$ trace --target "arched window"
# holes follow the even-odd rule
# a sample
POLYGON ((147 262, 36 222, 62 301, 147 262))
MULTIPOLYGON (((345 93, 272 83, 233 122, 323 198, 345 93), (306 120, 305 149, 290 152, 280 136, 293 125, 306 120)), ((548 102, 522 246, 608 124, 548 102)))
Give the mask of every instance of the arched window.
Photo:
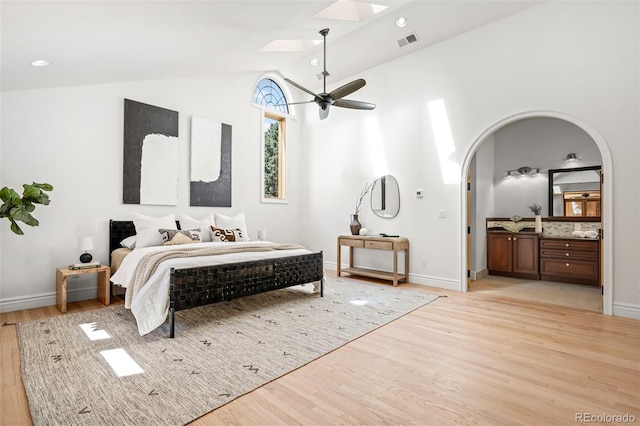
POLYGON ((257 83, 254 93, 254 102, 259 105, 261 105, 273 110, 287 114, 289 113, 289 111, 286 98, 281 88, 276 82, 269 78, 263 78, 257 83))
POLYGON ((286 98, 280 86, 273 80, 269 78, 262 78, 257 84, 254 91, 253 102, 262 109, 261 117, 263 130, 262 135, 262 142, 261 201, 269 203, 286 203, 286 122, 289 111, 286 98))

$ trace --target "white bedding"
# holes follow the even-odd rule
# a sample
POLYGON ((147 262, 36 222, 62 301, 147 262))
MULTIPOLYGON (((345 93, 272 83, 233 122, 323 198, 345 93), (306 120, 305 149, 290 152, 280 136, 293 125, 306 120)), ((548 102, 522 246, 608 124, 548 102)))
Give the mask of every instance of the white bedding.
MULTIPOLYGON (((292 250, 280 250, 224 254, 186 258, 176 258, 167 260, 161 263, 132 301, 130 308, 137 321, 140 335, 145 335, 164 323, 168 315, 169 303, 169 288, 170 280, 169 273, 171 268, 178 268, 202 266, 255 260, 312 253, 306 249, 294 249, 292 250)), ((229 242, 209 242, 207 243, 197 243, 174 246, 162 246, 137 248, 125 257, 117 271, 111 278, 112 283, 127 288, 131 282, 137 265, 146 254, 162 251, 168 251, 192 247, 221 246, 229 247, 229 242)), ((249 246, 274 244, 266 241, 233 242, 234 248, 243 245, 249 246)))

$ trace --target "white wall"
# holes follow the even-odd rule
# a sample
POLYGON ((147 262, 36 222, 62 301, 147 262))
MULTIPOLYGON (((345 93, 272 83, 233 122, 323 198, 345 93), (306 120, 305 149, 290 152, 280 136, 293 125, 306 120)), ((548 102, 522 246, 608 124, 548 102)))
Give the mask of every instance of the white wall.
MULTIPOLYGON (((401 210, 396 218, 389 221, 364 214, 361 221, 375 231, 393 232, 409 237, 411 244, 411 274, 414 281, 461 288, 461 182, 446 183, 443 178, 428 108, 428 102, 443 99, 446 107, 456 149, 448 158, 459 165, 472 155, 469 148, 483 132, 507 117, 526 111, 556 111, 577 117, 597 130, 604 138, 612 156, 613 170, 608 174, 613 180, 613 228, 608 234, 613 240, 613 302, 620 310, 637 312, 640 302, 637 286, 640 251, 638 239, 627 237, 639 233, 638 209, 640 204, 638 191, 629 191, 638 183, 639 133, 638 125, 639 59, 638 4, 634 2, 548 2, 516 15, 370 70, 358 76, 367 79, 367 86, 351 97, 378 104, 373 112, 333 110, 328 120, 320 121, 311 113, 303 128, 310 155, 309 178, 313 193, 307 214, 309 240, 326 249, 327 259, 335 259, 335 235, 348 233, 348 218, 352 208, 352 201, 362 184, 376 175, 369 153, 369 145, 373 140, 367 133, 367 120, 377 119, 389 172, 397 177, 401 190, 401 210), (425 197, 417 200, 412 194, 416 188, 425 188, 425 197), (438 218, 438 209, 447 209, 447 219, 438 218), (421 259, 426 259, 426 267, 422 267, 421 259)), ((330 87, 337 86, 342 82, 332 82, 330 87)))
POLYGON ((474 254, 475 262, 473 271, 478 272, 486 270, 486 217, 495 217, 494 198, 494 136, 490 135, 476 152, 475 158, 476 168, 475 179, 472 180, 475 184, 475 197, 477 202, 474 210, 476 225, 473 229, 473 245, 472 250, 474 254))
MULTIPOLYGON (((33 215, 41 222, 38 228, 22 227, 26 235, 18 236, 10 232, 7 220, 0 224, 0 248, 2 252, 0 275, 0 310, 55 304, 55 268, 78 261, 77 237, 93 235, 95 244, 94 259, 108 262, 108 219, 128 220, 132 211, 155 216, 178 211, 200 217, 211 211, 227 214, 246 212, 250 237, 255 238, 258 229, 267 229, 268 237, 275 241, 299 241, 300 229, 299 219, 304 191, 300 178, 304 171, 298 121, 290 120, 287 127, 289 143, 288 186, 289 204, 260 204, 261 111, 250 104, 259 74, 204 78, 191 78, 40 90, 7 92, 2 94, 1 186, 15 187, 20 193, 24 182, 48 182, 54 186, 50 206, 38 206, 33 215), (123 114, 124 98, 130 99, 174 110, 179 112, 179 193, 177 206, 122 205, 123 114), (190 118, 192 114, 232 125, 232 182, 233 196, 231 208, 189 207, 189 146, 190 118)), ((89 274, 86 285, 80 280, 70 280, 71 293, 85 285, 95 290, 95 275, 89 274)))

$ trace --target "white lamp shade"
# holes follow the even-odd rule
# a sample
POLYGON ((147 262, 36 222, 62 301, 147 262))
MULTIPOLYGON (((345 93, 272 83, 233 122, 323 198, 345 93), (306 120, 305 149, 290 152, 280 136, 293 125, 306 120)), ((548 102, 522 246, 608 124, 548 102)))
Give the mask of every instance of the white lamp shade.
POLYGON ((82 237, 80 238, 79 239, 78 246, 80 251, 89 251, 94 249, 93 237, 82 237))

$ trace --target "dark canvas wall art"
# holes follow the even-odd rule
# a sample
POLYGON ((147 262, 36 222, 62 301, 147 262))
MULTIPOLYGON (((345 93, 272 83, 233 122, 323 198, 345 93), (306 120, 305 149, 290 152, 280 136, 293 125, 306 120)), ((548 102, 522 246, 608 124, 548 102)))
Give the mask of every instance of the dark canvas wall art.
POLYGON ((191 165, 190 188, 190 206, 231 207, 231 156, 232 126, 198 117, 192 117, 191 124, 191 165))
POLYGON ((124 145, 123 168, 123 204, 170 205, 177 205, 178 181, 178 112, 127 99, 125 99, 124 112, 124 145))

